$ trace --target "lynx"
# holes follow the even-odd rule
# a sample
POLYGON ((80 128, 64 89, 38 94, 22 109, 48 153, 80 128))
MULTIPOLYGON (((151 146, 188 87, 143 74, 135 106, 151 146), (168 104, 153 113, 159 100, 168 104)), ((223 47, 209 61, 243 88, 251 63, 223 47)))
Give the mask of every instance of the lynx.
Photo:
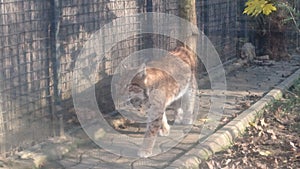
POLYGON ((150 61, 141 67, 136 75, 132 78, 130 83, 127 87, 129 94, 129 101, 136 109, 144 109, 147 115, 147 129, 145 134, 143 143, 138 152, 138 156, 146 158, 152 155, 152 150, 154 146, 157 135, 164 136, 168 136, 170 131, 170 127, 168 123, 167 117, 165 112, 167 108, 171 106, 177 113, 175 123, 186 124, 193 124, 194 93, 196 85, 195 75, 197 62, 196 59, 190 50, 185 47, 178 47, 171 51, 170 51, 168 56, 160 58, 159 60, 150 61), (170 60, 170 56, 181 61, 180 65, 176 65, 170 60), (188 67, 188 71, 182 70, 188 67), (163 69, 157 68, 159 67, 163 67, 163 69))

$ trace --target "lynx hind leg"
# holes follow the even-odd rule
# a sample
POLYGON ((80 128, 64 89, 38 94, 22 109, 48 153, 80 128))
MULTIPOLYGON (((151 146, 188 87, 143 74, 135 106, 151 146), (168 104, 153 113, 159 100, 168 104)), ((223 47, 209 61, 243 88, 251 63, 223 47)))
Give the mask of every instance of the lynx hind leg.
POLYGON ((181 124, 188 125, 193 124, 195 115, 194 114, 194 109, 196 97, 195 95, 196 89, 196 82, 193 81, 191 85, 185 94, 178 100, 176 102, 174 105, 174 106, 176 113, 175 124, 181 124))
POLYGON ((184 124, 193 124, 194 120, 194 108, 195 98, 188 93, 184 95, 182 99, 182 110, 180 111, 184 111, 182 116, 182 120, 181 123, 184 124))
POLYGON ((175 101, 172 105, 172 109, 173 109, 175 113, 175 117, 174 122, 176 124, 180 124, 182 123, 183 115, 183 111, 181 107, 181 102, 182 102, 180 98, 179 100, 175 101))
POLYGON ((183 116, 184 112, 181 106, 183 105, 181 105, 182 101, 182 98, 181 98, 177 100, 172 103, 169 107, 170 108, 174 111, 174 123, 177 124, 182 124, 183 116))
POLYGON ((182 99, 180 99, 181 106, 175 109, 175 119, 174 123, 177 124, 185 124, 183 125, 193 124, 194 119, 193 108, 193 102, 191 98, 187 97, 182 97, 182 99))
POLYGON ((166 113, 164 112, 162 119, 162 125, 159 131, 159 135, 162 136, 168 136, 170 132, 170 127, 168 123, 166 113))
POLYGON ((197 87, 196 80, 194 77, 189 88, 187 92, 183 95, 182 100, 182 108, 184 112, 183 115, 182 124, 193 124, 194 120, 195 120, 195 116, 194 112, 195 104, 198 105, 195 101, 196 101, 196 89, 197 87))

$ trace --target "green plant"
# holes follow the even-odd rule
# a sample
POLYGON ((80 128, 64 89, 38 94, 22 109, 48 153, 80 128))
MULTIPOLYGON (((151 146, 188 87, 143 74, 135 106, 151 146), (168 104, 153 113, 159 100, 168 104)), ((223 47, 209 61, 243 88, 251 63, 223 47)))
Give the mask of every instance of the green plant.
POLYGON ((288 1, 270 0, 248 0, 245 4, 246 7, 245 8, 243 12, 243 14, 246 14, 253 17, 256 17, 260 15, 264 15, 267 16, 274 12, 279 11, 276 9, 281 9, 285 11, 286 11, 287 15, 285 17, 281 22, 283 23, 281 24, 287 24, 285 23, 291 22, 293 23, 298 32, 300 32, 299 26, 300 26, 299 20, 300 14, 300 12, 297 11, 295 7, 291 6, 288 1))
POLYGON ((293 7, 287 3, 277 3, 278 7, 284 10, 289 14, 283 21, 284 24, 290 22, 292 22, 297 30, 299 32, 300 32, 300 28, 299 30, 300 24, 299 20, 300 16, 300 12, 297 11, 295 7, 293 7))
POLYGON ((300 33, 299 26, 300 22, 299 21, 300 13, 295 8, 296 0, 249 0, 245 3, 245 7, 243 13, 251 17, 250 28, 251 26, 254 31, 255 44, 258 49, 258 55, 269 55, 271 59, 279 60, 292 58, 288 51, 288 46, 292 41, 286 37, 286 32, 292 28, 298 33, 300 33))
POLYGON ((270 1, 266 0, 248 0, 246 3, 246 7, 243 13, 248 15, 251 16, 258 16, 260 14, 268 15, 274 11, 278 10, 277 9, 274 3, 270 1))

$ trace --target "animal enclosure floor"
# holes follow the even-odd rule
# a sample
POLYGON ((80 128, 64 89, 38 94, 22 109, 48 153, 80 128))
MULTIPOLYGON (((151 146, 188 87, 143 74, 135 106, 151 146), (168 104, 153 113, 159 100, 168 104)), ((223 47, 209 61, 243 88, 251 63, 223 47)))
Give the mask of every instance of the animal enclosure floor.
MULTIPOLYGON (((107 151, 101 148, 91 141, 85 133, 81 130, 76 131, 72 136, 52 144, 62 147, 67 152, 60 156, 56 156, 52 158, 51 162, 45 164, 45 166, 55 165, 56 169, 62 168, 71 169, 113 169, 117 168, 132 169, 157 169, 165 168, 195 146, 200 138, 200 134, 203 130, 203 123, 209 123, 207 116, 210 111, 211 101, 211 96, 214 92, 210 88, 210 83, 204 80, 200 80, 198 85, 200 89, 197 95, 199 100, 199 112, 194 124, 188 131, 188 133, 179 133, 174 132, 168 137, 159 137, 158 145, 156 145, 157 152, 169 150, 165 152, 153 157, 145 159, 129 158, 125 156, 115 154, 107 151), (179 138, 182 137, 180 142, 172 147, 163 147, 166 141, 172 142, 172 138, 179 138)), ((273 88, 294 72, 300 68, 300 56, 296 55, 289 61, 284 61, 276 62, 270 66, 260 66, 256 65, 242 66, 234 70, 227 73, 226 77, 227 83, 226 100, 224 108, 217 126, 224 125, 237 116, 243 111, 248 108, 273 88)), ((145 125, 141 124, 140 125, 130 122, 116 124, 119 134, 124 134, 134 138, 142 138, 145 130, 145 125)), ((130 151, 131 147, 136 147, 134 139, 133 141, 123 145, 119 150, 121 155, 123 151, 130 151)), ((107 142, 108 146, 120 140, 120 136, 111 134, 113 135, 106 135, 111 142, 107 142)), ((42 151, 42 146, 35 151, 42 151)), ((172 117, 172 111, 167 114, 172 117)), ((176 126, 173 126, 173 131, 176 131, 176 126)), ((229 69, 225 66, 225 70, 229 69)), ((233 65, 239 63, 232 63, 233 65)))

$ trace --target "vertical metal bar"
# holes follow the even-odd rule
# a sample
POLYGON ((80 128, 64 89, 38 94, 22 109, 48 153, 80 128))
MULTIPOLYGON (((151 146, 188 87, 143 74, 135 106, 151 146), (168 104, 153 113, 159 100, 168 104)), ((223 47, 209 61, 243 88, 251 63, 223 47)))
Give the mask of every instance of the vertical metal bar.
POLYGON ((208 26, 209 20, 209 0, 202 0, 204 1, 203 4, 204 8, 203 9, 204 12, 203 13, 204 29, 205 30, 203 30, 206 36, 210 35, 209 34, 208 26))
MULTIPOLYGON (((150 35, 145 35, 146 40, 147 39, 145 43, 145 48, 153 48, 154 44, 153 35, 152 35, 148 34, 150 35)), ((146 12, 153 12, 153 0, 146 0, 146 12)), ((146 26, 149 27, 149 26, 150 25, 146 26)), ((151 29, 153 29, 152 26, 151 29)), ((153 31, 151 30, 150 30, 151 32, 153 31)))
MULTIPOLYGON (((299 25, 297 25, 298 27, 297 35, 296 40, 296 47, 299 48, 300 46, 300 42, 299 37, 300 39, 300 34, 299 29, 300 29, 299 25)), ((295 3, 295 8, 297 13, 299 13, 300 11, 300 1, 298 0, 296 0, 295 3)), ((299 20, 299 15, 298 18, 299 20)))
POLYGON ((149 12, 153 12, 153 4, 152 0, 146 0, 146 11, 149 12))
MULTIPOLYGON (((0 92, 1 90, 0 97, 0 134, 0 142, 1 140, 0 147, 0 157, 5 153, 6 149, 5 140, 6 140, 5 135, 5 129, 4 122, 5 124, 4 115, 4 106, 5 102, 4 100, 5 95, 3 91, 4 87, 5 89, 4 85, 0 84, 0 92)), ((0 69, 2 71, 0 75, 0 83, 4 83, 3 82, 5 78, 5 74, 4 74, 5 68, 6 70, 4 59, 5 61, 5 55, 4 53, 3 57, 4 58, 0 58, 1 61, 3 59, 3 62, 0 62, 0 66, 2 66, 2 70, 0 69), (4 75, 2 75, 3 72, 4 75)), ((2 0, 0 0, 0 10, 1 8, 0 17, 0 24, 3 25, 4 25, 4 5, 2 0)), ((3 48, 5 47, 3 47, 5 43, 3 39, 2 43, 0 40, 0 44, 3 48)), ((1 27, 1 29, 4 29, 4 28, 1 27)), ((2 31, 5 32, 4 30, 2 31)), ((2 36, 1 38, 3 38, 2 36)), ((4 50, 2 51, 4 52, 4 50)))
MULTIPOLYGON (((59 84, 58 75, 58 65, 59 63, 57 59, 58 58, 57 53, 57 36, 59 28, 59 4, 58 0, 50 0, 50 24, 49 28, 50 44, 50 54, 49 58, 50 58, 49 62, 49 66, 52 65, 52 72, 49 72, 52 74, 53 82, 53 96, 51 100, 51 102, 55 102, 54 106, 58 104, 60 99, 59 97, 58 82, 59 84)), ((49 88, 50 86, 50 80, 49 82, 49 88)), ((53 112, 52 108, 51 111, 53 112)))
POLYGON ((57 35, 58 27, 57 0, 50 0, 50 4, 49 17, 50 18, 49 25, 49 49, 48 64, 49 67, 48 72, 49 70, 48 78, 49 78, 47 82, 48 84, 47 90, 48 98, 48 102, 50 109, 52 124, 51 122, 52 127, 53 137, 57 135, 56 129, 57 129, 58 120, 57 115, 57 111, 55 106, 59 103, 58 77, 58 73, 57 50, 57 35), (52 91, 50 91, 50 86, 52 85, 52 91), (53 84, 50 83, 52 79, 53 84), (50 80, 50 77, 53 78, 50 80))

